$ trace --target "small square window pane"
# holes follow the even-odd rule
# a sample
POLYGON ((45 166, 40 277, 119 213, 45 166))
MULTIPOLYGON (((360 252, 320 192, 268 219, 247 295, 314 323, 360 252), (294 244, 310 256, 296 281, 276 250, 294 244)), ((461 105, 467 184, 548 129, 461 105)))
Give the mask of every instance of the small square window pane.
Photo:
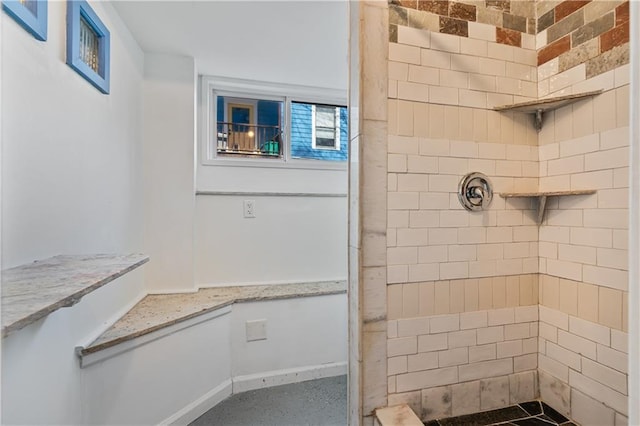
POLYGON ((99 73, 99 36, 87 22, 84 18, 80 18, 80 57, 82 61, 91 68, 94 72, 99 73))
POLYGON ((335 126, 335 107, 316 106, 316 127, 332 128, 336 127, 335 126))
POLYGON ((290 135, 291 147, 291 157, 295 159, 306 159, 330 161, 346 161, 348 156, 348 120, 346 107, 299 102, 291 102, 291 131, 290 135))
POLYGON ((282 144, 283 140, 282 133, 282 124, 284 120, 284 102, 251 98, 242 98, 218 96, 216 103, 216 132, 215 139, 217 155, 222 156, 250 157, 255 156, 274 158, 281 158, 283 153, 282 144))
POLYGON ((36 0, 20 0, 20 3, 28 9, 33 15, 37 17, 37 4, 36 0))

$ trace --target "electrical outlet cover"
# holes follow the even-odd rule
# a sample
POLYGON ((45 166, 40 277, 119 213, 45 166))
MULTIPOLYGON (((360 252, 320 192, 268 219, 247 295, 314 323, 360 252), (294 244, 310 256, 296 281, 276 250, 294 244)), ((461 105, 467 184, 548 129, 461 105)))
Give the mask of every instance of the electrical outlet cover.
POLYGON ((266 327, 267 322, 265 318, 261 320, 246 321, 246 336, 247 342, 262 340, 267 340, 266 327))

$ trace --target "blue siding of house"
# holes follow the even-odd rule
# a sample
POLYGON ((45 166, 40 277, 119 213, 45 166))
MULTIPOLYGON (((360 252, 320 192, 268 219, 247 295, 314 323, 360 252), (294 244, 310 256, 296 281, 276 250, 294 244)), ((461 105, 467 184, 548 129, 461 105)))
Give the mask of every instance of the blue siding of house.
POLYGON ((295 158, 318 159, 332 161, 346 161, 348 154, 348 116, 346 107, 340 107, 340 150, 334 150, 312 149, 312 107, 310 104, 296 103, 291 103, 291 155, 295 158))
POLYGON ((220 122, 224 122, 224 97, 218 95, 217 100, 217 108, 216 106, 217 112, 217 121, 220 122))
POLYGON ((258 111, 257 124, 261 125, 278 126, 280 123, 280 102, 276 101, 264 101, 260 100, 258 103, 258 111))

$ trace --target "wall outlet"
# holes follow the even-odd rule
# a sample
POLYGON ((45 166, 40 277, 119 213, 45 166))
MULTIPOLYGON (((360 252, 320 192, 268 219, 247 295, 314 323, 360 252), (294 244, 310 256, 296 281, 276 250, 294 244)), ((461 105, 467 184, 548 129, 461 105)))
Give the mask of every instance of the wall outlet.
POLYGON ((265 319, 260 320, 246 321, 246 336, 247 342, 262 340, 266 340, 267 338, 266 330, 267 320, 265 319))
POLYGON ((243 206, 244 208, 244 218, 255 218, 255 200, 244 200, 243 206))

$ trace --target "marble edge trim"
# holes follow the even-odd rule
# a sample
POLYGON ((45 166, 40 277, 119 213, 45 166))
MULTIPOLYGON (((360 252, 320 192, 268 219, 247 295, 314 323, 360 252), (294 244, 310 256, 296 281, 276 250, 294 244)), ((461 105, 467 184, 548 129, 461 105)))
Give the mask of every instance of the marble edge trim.
POLYGON ((334 290, 318 291, 307 293, 295 293, 279 295, 257 296, 250 296, 233 298, 197 312, 191 313, 184 316, 160 323, 136 332, 130 333, 94 346, 89 346, 79 349, 78 355, 82 356, 98 352, 121 343, 155 332, 162 329, 208 313, 218 309, 238 303, 242 303, 259 301, 278 300, 307 297, 323 296, 327 295, 342 294, 347 293, 345 288, 340 290, 334 290))
POLYGON ((158 331, 162 329, 188 320, 231 305, 234 303, 234 300, 228 300, 200 311, 191 313, 184 316, 154 325, 144 329, 121 336, 94 346, 82 347, 79 349, 78 354, 80 357, 98 352, 136 338, 158 331))
POLYGON ((6 337, 12 333, 21 329, 43 318, 61 308, 70 307, 76 304, 86 295, 92 292, 139 267, 149 261, 149 256, 145 255, 143 258, 127 267, 100 280, 93 284, 43 308, 10 323, 2 326, 2 338, 6 337))

